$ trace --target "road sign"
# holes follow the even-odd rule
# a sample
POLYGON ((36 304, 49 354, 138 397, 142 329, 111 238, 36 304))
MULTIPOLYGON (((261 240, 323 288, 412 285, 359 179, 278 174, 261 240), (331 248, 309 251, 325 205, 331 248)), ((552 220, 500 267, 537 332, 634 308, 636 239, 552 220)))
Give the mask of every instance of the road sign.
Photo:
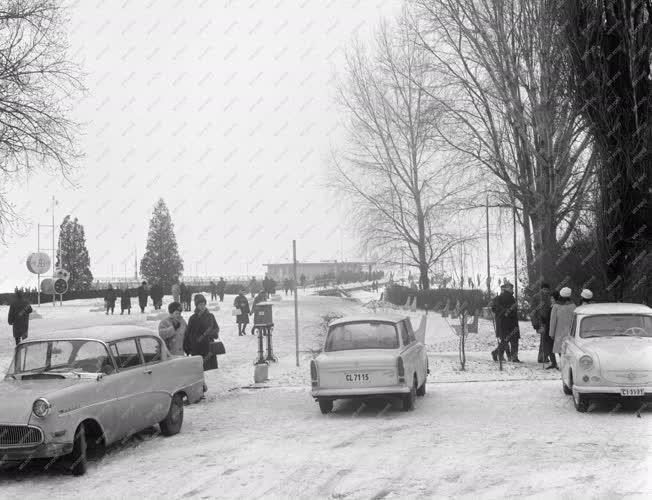
POLYGON ((67 281, 68 281, 69 277, 69 273, 67 270, 63 269, 56 269, 54 273, 54 277, 56 281, 56 279, 61 279, 67 281))
POLYGON ((51 263, 50 257, 46 253, 40 252, 35 253, 31 253, 27 258, 27 269, 31 272, 35 274, 44 274, 50 269, 51 263))
POLYGON ((41 289, 41 292, 46 294, 53 293, 54 291, 54 283, 52 279, 51 278, 47 278, 42 280, 40 285, 41 289))
POLYGON ((68 288, 68 284, 66 280, 64 279, 57 279, 54 283, 54 291, 58 294, 63 294, 67 292, 68 288))

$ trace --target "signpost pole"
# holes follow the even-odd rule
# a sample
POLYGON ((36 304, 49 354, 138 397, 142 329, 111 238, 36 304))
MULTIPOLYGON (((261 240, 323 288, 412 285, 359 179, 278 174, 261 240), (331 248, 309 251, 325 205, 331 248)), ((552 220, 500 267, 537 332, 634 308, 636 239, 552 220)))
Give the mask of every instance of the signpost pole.
POLYGON ((295 326, 295 333, 296 355, 296 366, 299 367, 299 338, 298 315, 298 304, 297 281, 297 271, 296 248, 296 240, 293 240, 293 271, 294 277, 293 281, 294 293, 294 304, 295 326))
MULTIPOLYGON (((41 273, 37 274, 37 294, 38 306, 40 307, 41 303, 40 296, 40 274, 41 273)), ((38 241, 37 246, 37 252, 40 253, 40 224, 38 224, 37 227, 37 237, 38 241)))
MULTIPOLYGON (((55 269, 56 265, 55 254, 55 221, 54 212, 55 198, 53 194, 52 199, 52 278, 54 284, 55 276, 55 269)), ((52 302, 54 307, 56 306, 56 293, 53 288, 52 298, 52 302)))

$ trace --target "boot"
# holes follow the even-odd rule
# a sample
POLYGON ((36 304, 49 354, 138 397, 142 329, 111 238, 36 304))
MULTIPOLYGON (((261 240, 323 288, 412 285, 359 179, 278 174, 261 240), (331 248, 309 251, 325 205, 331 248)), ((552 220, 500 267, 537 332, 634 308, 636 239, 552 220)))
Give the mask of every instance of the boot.
POLYGON ((496 350, 492 350, 494 351, 491 351, 491 355, 494 362, 498 362, 498 358, 496 350))

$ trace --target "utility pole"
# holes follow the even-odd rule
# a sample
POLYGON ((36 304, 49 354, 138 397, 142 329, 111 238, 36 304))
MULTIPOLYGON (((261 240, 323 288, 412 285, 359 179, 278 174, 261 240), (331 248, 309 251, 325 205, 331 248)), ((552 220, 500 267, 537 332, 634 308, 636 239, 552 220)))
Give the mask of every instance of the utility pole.
MULTIPOLYGON (((54 286, 55 278, 55 269, 56 265, 55 256, 55 215, 54 217, 55 198, 53 194, 52 199, 52 282, 54 286)), ((56 296, 55 291, 53 286, 52 297, 52 300, 54 308, 56 305, 56 296)))
POLYGON ((516 233, 516 203, 514 199, 513 212, 513 244, 514 264, 513 262, 514 268, 514 296, 516 301, 518 301, 518 287, 517 264, 517 247, 516 238, 517 240, 516 233))
POLYGON ((486 197, 486 236, 487 258, 487 283, 486 281, 488 298, 492 297, 491 296, 491 282, 490 259, 490 250, 489 227, 489 213, 488 194, 486 197))
MULTIPOLYGON (((38 306, 40 307, 41 303, 40 294, 40 274, 38 274, 37 277, 37 294, 38 306)), ((37 246, 37 252, 40 253, 40 222, 37 226, 37 237, 38 241, 37 246)))
POLYGON ((296 244, 296 240, 293 240, 293 271, 294 277, 293 281, 294 289, 294 304, 295 326, 295 333, 296 355, 296 366, 299 367, 299 337, 298 314, 298 300, 297 285, 298 281, 297 276, 296 244))

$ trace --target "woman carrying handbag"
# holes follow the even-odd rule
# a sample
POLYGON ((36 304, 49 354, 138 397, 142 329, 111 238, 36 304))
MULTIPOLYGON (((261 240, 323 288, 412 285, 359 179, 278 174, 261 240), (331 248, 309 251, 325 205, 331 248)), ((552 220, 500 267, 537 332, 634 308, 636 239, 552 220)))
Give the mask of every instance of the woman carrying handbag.
POLYGON ((199 355, 203 357, 203 362, 204 370, 218 369, 218 365, 216 355, 218 351, 224 350, 219 348, 220 342, 215 342, 219 337, 219 327, 213 314, 207 310, 205 297, 201 294, 197 294, 194 298, 194 302, 196 308, 194 313, 189 319, 184 342, 184 351, 189 355, 199 355))

